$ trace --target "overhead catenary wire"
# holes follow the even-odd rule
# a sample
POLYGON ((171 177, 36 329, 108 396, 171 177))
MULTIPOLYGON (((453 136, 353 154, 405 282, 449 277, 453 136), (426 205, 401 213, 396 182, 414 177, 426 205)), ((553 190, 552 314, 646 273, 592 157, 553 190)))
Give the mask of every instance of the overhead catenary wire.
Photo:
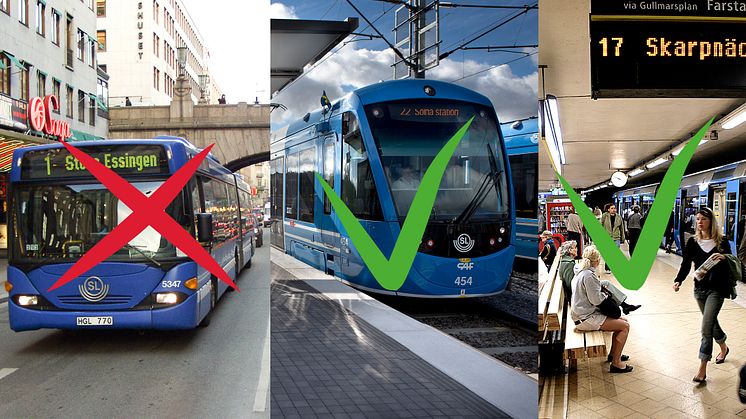
POLYGON ((538 4, 536 3, 532 5, 523 7, 523 10, 504 20, 496 24, 489 29, 474 37, 463 43, 459 46, 446 52, 439 55, 439 59, 443 59, 448 57, 452 53, 485 36, 491 32, 501 27, 519 17, 529 12, 529 10, 538 8, 538 4))
POLYGON ((491 70, 498 67, 516 62, 537 54, 538 52, 528 53, 524 56, 520 57, 498 64, 496 64, 486 68, 456 79, 450 80, 450 82, 454 83, 463 80, 477 75, 491 70))

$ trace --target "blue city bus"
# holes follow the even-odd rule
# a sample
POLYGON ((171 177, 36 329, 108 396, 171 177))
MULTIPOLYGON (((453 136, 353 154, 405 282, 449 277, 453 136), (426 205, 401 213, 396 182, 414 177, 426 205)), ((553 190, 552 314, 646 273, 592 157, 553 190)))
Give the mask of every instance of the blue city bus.
POLYGON ((482 95, 457 85, 429 80, 414 79, 384 82, 362 88, 279 129, 274 124, 270 142, 271 210, 275 221, 271 227, 272 244, 292 256, 363 290, 400 296, 433 297, 481 296, 499 293, 507 287, 515 255, 514 238, 514 210, 510 170, 497 117, 490 101, 482 95), (473 122, 451 159, 443 177, 430 218, 412 267, 402 287, 394 292, 383 289, 367 269, 356 248, 344 230, 314 174, 318 172, 335 190, 384 254, 390 255, 424 172, 445 143, 473 116, 473 122))
MULTIPOLYGON (((150 226, 118 251, 83 275, 50 292, 49 288, 80 258, 127 217, 132 211, 95 178, 60 143, 18 149, 14 151, 9 186, 9 257, 8 278, 10 327, 16 331, 50 328, 69 329, 92 328, 159 329, 186 329, 209 324, 209 314, 228 287, 188 257, 150 226)), ((212 156, 208 156, 181 192, 166 208, 166 213, 199 241, 232 279, 236 279, 241 268, 250 266, 253 253, 253 225, 248 224, 250 207, 248 185, 239 177, 220 165, 212 156)), ((175 137, 157 137, 152 140, 116 140, 76 142, 75 146, 97 159, 148 196, 200 151, 183 139, 175 137)))
POLYGON ((501 128, 510 164, 515 200, 516 224, 516 257, 530 261, 536 262, 538 258, 537 244, 538 236, 538 117, 532 117, 524 119, 502 123, 501 128))

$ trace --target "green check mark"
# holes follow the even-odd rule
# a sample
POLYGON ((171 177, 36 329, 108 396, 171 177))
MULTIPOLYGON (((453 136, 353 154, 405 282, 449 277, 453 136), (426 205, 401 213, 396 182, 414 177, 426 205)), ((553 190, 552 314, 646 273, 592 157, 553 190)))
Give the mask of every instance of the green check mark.
POLYGON ((629 261, 624 255, 591 211, 563 177, 558 174, 557 175, 588 232, 602 256, 613 270, 614 275, 621 285, 630 290, 638 290, 644 283, 655 259, 671 213, 673 208, 678 190, 685 171, 700 142, 713 120, 712 119, 704 125, 675 158, 665 175, 659 187, 634 251, 629 261))
POLYGON ((419 247, 432 210, 443 175, 450 159, 475 117, 471 117, 454 135, 437 154, 425 173, 413 199, 411 206, 402 226, 400 233, 390 257, 386 258, 372 239, 349 209, 319 173, 315 173, 316 177, 322 186, 332 205, 339 219, 364 262, 378 283, 385 289, 391 291, 396 291, 403 285, 410 270, 419 247))

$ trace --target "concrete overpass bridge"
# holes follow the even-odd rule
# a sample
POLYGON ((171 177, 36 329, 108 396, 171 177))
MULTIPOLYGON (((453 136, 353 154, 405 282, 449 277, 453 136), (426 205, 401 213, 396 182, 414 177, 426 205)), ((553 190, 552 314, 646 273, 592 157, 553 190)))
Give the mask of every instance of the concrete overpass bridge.
POLYGON ((233 171, 258 163, 269 160, 269 151, 270 109, 269 105, 257 105, 241 102, 237 104, 221 105, 193 104, 188 88, 181 89, 175 88, 175 92, 183 91, 181 95, 176 94, 170 106, 128 107, 110 108, 109 138, 125 139, 152 138, 158 135, 170 135, 183 137, 201 149, 214 142, 212 153, 225 166, 233 171))

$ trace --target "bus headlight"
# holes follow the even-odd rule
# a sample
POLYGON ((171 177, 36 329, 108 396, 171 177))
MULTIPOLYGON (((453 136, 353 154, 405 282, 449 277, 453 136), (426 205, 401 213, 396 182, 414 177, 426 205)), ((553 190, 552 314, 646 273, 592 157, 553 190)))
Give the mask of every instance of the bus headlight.
POLYGON ((176 304, 178 301, 178 295, 175 293, 160 293, 156 294, 156 303, 159 304, 176 304))
POLYGON ((38 296, 34 295, 20 295, 16 297, 16 298, 18 305, 23 306, 36 306, 38 303, 38 296))

